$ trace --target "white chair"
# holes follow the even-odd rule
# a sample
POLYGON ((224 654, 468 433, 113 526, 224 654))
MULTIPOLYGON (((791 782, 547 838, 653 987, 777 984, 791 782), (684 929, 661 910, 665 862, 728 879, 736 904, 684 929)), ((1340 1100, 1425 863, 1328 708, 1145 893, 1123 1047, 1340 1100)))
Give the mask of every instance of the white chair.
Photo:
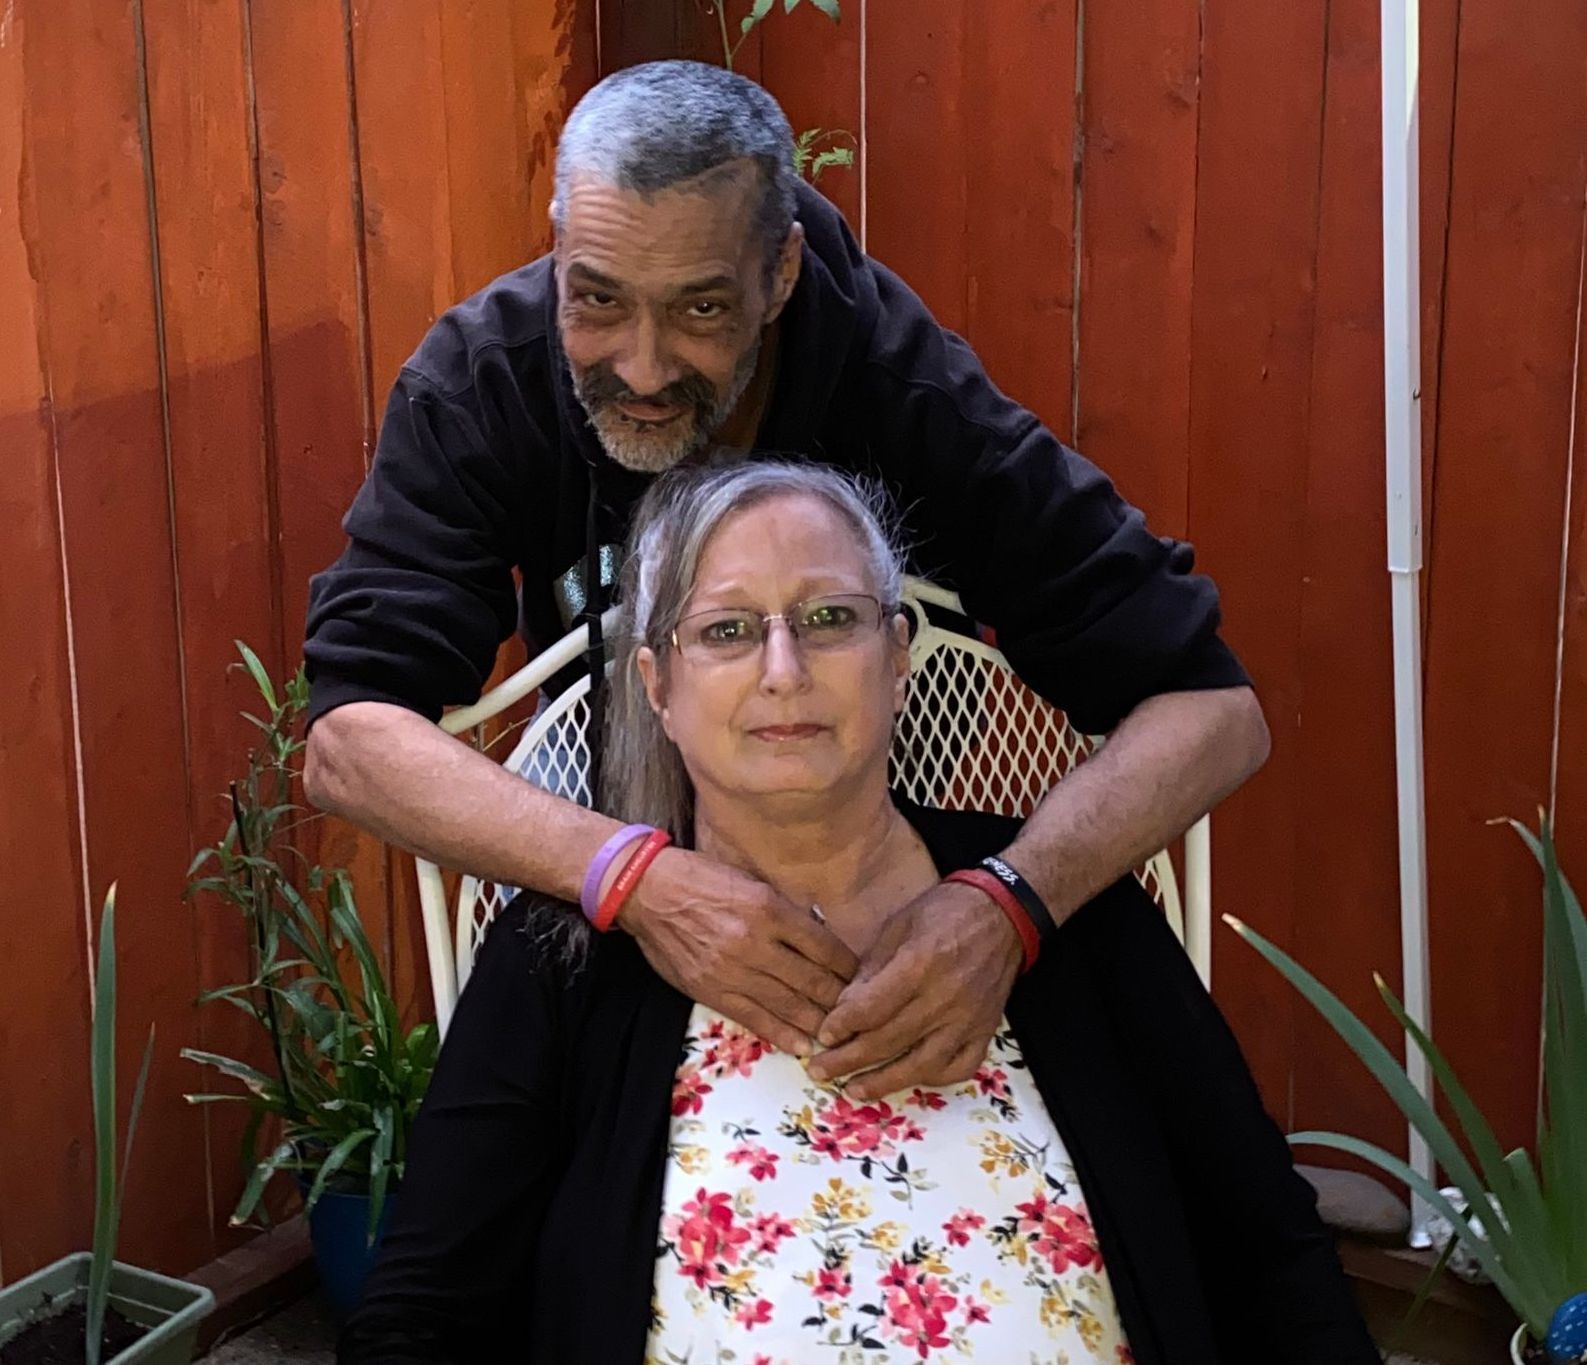
MULTIPOLYGON (((893 744, 890 781, 898 792, 922 806, 1028 816, 1049 788, 1100 747, 1102 739, 1077 733, 1060 713, 1018 680, 1002 653, 973 633, 955 594, 919 579, 907 579, 903 609, 912 619, 910 688, 893 744)), ((485 929, 515 893, 515 888, 462 876, 452 916, 440 868, 419 858, 417 872, 433 995, 440 1029, 445 1032, 485 929)), ((590 802, 587 741, 589 676, 581 673, 562 693, 539 706, 503 765, 529 781, 587 806, 590 802)), ((1185 835, 1186 892, 1183 900, 1168 850, 1159 852, 1136 873, 1164 911, 1204 981, 1210 985, 1210 824, 1205 816, 1185 835)), ((449 712, 439 724, 452 735, 465 735, 506 712, 585 654, 588 628, 580 626, 470 706, 449 712)), ((615 608, 602 619, 608 633, 615 623, 615 608)))

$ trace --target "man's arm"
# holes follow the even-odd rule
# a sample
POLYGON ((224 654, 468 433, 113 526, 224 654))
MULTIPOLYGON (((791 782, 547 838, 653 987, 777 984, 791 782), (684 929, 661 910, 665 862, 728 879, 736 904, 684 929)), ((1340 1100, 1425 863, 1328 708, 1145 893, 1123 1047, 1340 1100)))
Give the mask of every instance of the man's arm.
POLYGON ((1181 836, 1195 822, 1250 778, 1267 760, 1271 738, 1253 689, 1241 687, 1200 692, 1177 692, 1149 698, 1128 715, 1101 750, 1051 790, 1008 849, 1006 859, 1038 890, 1059 925, 1091 898, 1181 836))
MULTIPOLYGON (((1058 923, 1174 839, 1256 771, 1268 756, 1269 735, 1254 693, 1245 687, 1161 695, 1142 702, 1121 724, 1101 751, 1051 790, 1006 852, 1006 859, 1038 890, 1058 923)), ((817 1037, 832 1048, 810 1062, 811 1074, 823 1079, 866 1071, 847 1088, 857 1099, 872 1099, 919 1084, 947 1085, 972 1077, 998 1024, 1020 962, 1020 945, 1008 923, 974 888, 943 883, 895 914, 817 1037)), ((1062 952, 1061 936, 1044 950, 1062 952)))
MULTIPOLYGON (((576 902, 585 868, 619 822, 531 785, 404 706, 354 701, 323 714, 309 732, 304 783, 309 801, 434 862, 576 902)), ((787 903, 760 881, 691 852, 668 848, 647 871, 619 916, 619 925, 634 936, 659 974, 692 998, 717 1009, 790 1053, 801 1054, 857 967, 855 956, 829 931, 787 903)))

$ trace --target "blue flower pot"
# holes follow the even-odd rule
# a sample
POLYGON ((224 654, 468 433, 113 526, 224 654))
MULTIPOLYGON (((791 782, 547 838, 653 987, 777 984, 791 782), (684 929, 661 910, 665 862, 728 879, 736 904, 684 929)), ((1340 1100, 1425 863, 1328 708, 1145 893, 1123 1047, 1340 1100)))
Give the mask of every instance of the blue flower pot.
POLYGON ((344 1193, 326 1189, 309 1215, 311 1239, 322 1292, 338 1324, 345 1321, 361 1301, 365 1284, 377 1258, 396 1196, 388 1192, 373 1245, 367 1239, 370 1198, 367 1193, 344 1193))

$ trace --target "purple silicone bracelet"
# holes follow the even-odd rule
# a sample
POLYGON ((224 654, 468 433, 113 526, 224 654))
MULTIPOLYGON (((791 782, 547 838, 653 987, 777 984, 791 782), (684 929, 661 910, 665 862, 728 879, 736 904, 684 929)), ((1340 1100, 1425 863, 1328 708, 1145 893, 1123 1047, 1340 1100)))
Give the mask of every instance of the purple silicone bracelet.
POLYGON ((601 884, 608 870, 618 854, 636 839, 653 833, 653 827, 638 823, 628 825, 611 836, 602 846, 591 861, 582 884, 580 902, 585 917, 593 924, 598 910, 601 884))

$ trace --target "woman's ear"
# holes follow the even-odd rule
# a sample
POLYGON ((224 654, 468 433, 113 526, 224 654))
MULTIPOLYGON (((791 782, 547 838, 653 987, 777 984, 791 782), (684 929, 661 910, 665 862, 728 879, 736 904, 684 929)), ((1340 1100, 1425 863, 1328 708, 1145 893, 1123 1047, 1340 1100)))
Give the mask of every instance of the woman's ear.
POLYGON ((893 704, 895 715, 901 714, 906 703, 908 678, 910 670, 909 635, 908 619, 900 611, 892 619, 890 626, 894 673, 894 691, 893 704))
POLYGON ((654 652, 647 646, 641 646, 636 652, 635 661, 646 692, 648 702, 666 730, 668 719, 659 664, 654 652))

